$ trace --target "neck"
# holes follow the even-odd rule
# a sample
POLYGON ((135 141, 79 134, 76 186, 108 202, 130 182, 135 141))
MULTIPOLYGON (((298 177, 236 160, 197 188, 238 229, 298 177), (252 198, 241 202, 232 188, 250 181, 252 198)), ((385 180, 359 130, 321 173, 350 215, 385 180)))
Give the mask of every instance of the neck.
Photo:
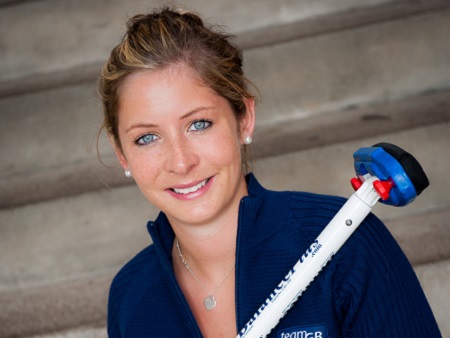
MULTIPOLYGON (((219 267, 223 265, 228 266, 230 261, 234 263, 236 246, 237 224, 235 220, 234 224, 231 223, 220 227, 211 232, 205 233, 201 231, 175 231, 176 237, 183 255, 191 267, 197 270, 204 270, 213 271, 215 265, 219 267)), ((177 257, 179 252, 177 252, 173 257, 177 257)))
MULTIPOLYGON (((235 261, 237 226, 237 217, 233 217, 224 222, 208 226, 207 228, 203 227, 199 229, 194 227, 174 227, 175 234, 184 258, 188 263, 190 267, 200 279, 206 283, 215 283, 218 279, 222 278, 225 271, 228 271, 235 261)), ((182 269, 186 269, 179 257, 178 250, 174 244, 172 251, 173 263, 182 269)))
MULTIPOLYGON (((185 223, 178 219, 171 219, 169 215, 168 218, 177 239, 184 258, 188 263, 192 270, 206 283, 213 281, 223 277, 224 271, 228 271, 235 261, 237 229, 238 227, 238 218, 240 202, 241 198, 247 195, 247 189, 244 177, 242 177, 242 184, 240 184, 233 198, 228 205, 224 207, 221 213, 213 217, 202 223, 192 224, 185 223)), ((176 266, 180 267, 182 263, 178 256, 177 248, 173 245, 172 252, 173 261, 176 266)))

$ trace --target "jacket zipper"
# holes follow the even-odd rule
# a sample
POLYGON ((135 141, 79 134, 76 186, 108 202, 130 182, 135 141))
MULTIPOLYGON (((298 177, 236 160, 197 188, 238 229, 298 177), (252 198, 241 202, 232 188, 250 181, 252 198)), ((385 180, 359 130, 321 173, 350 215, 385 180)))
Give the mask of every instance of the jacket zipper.
POLYGON ((154 223, 153 221, 151 227, 153 240, 158 253, 163 262, 163 266, 166 270, 170 278, 170 280, 174 287, 177 292, 177 295, 187 314, 189 318, 191 324, 194 328, 199 338, 204 338, 197 323, 188 305, 180 288, 173 272, 173 269, 165 254, 162 251, 162 247, 159 238, 154 229, 154 223), (155 243, 156 239, 157 243, 155 243))

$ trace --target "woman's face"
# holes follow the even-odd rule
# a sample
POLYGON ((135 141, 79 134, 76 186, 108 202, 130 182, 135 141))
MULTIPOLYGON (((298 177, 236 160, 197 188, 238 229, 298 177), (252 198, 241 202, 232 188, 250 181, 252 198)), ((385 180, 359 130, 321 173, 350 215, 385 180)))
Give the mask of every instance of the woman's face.
POLYGON ((118 128, 122 149, 115 149, 123 168, 130 170, 138 186, 149 201, 165 212, 172 224, 204 224, 234 215, 237 211, 240 199, 248 193, 241 169, 241 157, 240 150, 245 136, 252 135, 254 124, 254 100, 246 100, 247 112, 245 118, 238 123, 228 101, 211 89, 203 85, 187 66, 180 64, 158 71, 146 71, 130 75, 125 81, 120 91, 118 128))

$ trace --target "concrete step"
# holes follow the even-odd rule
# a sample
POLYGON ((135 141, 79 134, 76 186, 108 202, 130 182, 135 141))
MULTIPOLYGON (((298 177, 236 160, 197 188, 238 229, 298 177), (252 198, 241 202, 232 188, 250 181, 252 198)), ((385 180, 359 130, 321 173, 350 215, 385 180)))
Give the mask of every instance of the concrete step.
POLYGON ((450 289, 448 281, 450 274, 450 260, 440 262, 416 267, 415 271, 421 283, 439 326, 443 338, 450 338, 450 324, 448 319, 450 318, 450 289))
POLYGON ((19 4, 25 2, 32 1, 34 0, 0 0, 0 8, 10 6, 15 6, 19 4))
MULTIPOLYGON (((255 136, 255 157, 258 158, 377 135, 424 125, 444 122, 450 120, 450 67, 448 61, 450 50, 447 38, 450 34, 450 11, 443 11, 321 36, 246 51, 248 73, 262 91, 262 101, 258 108, 257 132, 255 136)), ((36 93, 0 99, 0 144, 5 151, 4 159, 0 165, 0 209, 97 190, 105 184, 112 186, 127 184, 126 179, 109 177, 102 181, 97 178, 105 172, 95 160, 95 150, 90 153, 85 149, 91 148, 99 123, 100 107, 93 82, 36 93), (23 135, 32 135, 32 141, 27 137, 17 137, 17 129, 23 135)), ((103 137, 100 148, 105 157, 113 156, 112 151, 103 137)))
POLYGON ((450 237, 448 234, 450 230, 450 208, 446 209, 426 212, 419 215, 407 216, 389 220, 385 222, 390 231, 396 239, 410 261, 414 265, 426 264, 432 262, 438 262, 450 258, 450 237))
POLYGON ((2 310, 0 314, 0 337, 27 337, 61 331, 86 327, 97 328, 104 327, 106 323, 108 289, 112 279, 113 275, 107 275, 73 280, 41 286, 6 292, 0 292, 0 303, 2 310))
MULTIPOLYGON (((73 0, 61 2, 49 0, 20 3, 16 6, 3 7, 0 11, 0 32, 9 32, 0 36, 0 40, 5 51, 0 68, 2 79, 0 90, 4 95, 12 95, 32 90, 40 90, 53 85, 58 86, 67 81, 77 81, 90 78, 95 74, 90 66, 104 60, 114 44, 122 36, 125 19, 135 13, 161 6, 165 1, 158 0, 150 2, 142 0, 128 1, 108 1, 82 2, 73 0), (25 34, 23 22, 27 22, 25 34), (19 13, 21 20, 16 20, 19 13)), ((393 0, 368 0, 363 3, 353 0, 340 1, 324 0, 314 2, 281 0, 274 3, 269 0, 260 1, 254 0, 243 3, 236 0, 224 2, 208 2, 206 7, 204 0, 193 0, 185 2, 186 8, 200 11, 207 20, 227 26, 232 33, 237 35, 239 44, 245 48, 249 48, 355 27, 445 8, 449 6, 446 0, 406 1, 399 3, 393 0), (237 7, 245 15, 245 19, 240 15, 235 15, 237 7)))
POLYGON ((29 338, 108 338, 105 326, 101 328, 97 328, 83 327, 85 328, 80 328, 72 330, 61 332, 49 334, 40 335, 31 337, 29 338))
POLYGON ((78 196, 6 210, 0 211, 0 285, 0 291, 22 289, 100 273, 109 273, 115 270, 151 242, 150 237, 146 235, 146 222, 157 215, 157 211, 142 197, 140 191, 134 186, 110 190, 104 190, 78 196))
POLYGON ((289 122, 314 115, 330 115, 334 112, 366 106, 392 102, 421 94, 450 89, 448 56, 450 52, 450 47, 442 46, 450 33, 450 10, 441 12, 373 25, 336 33, 250 50, 245 54, 247 75, 260 87, 262 102, 258 110, 259 126, 270 128, 273 123, 289 122))

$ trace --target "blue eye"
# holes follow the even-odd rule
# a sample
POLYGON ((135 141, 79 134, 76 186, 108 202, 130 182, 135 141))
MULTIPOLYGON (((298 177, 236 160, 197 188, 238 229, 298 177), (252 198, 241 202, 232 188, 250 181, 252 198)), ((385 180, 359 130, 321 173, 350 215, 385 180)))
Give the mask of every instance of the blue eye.
POLYGON ((147 134, 138 138, 135 142, 136 144, 141 145, 146 145, 150 144, 155 141, 158 137, 156 135, 152 134, 147 134))
POLYGON ((201 131, 206 129, 210 127, 211 126, 211 122, 206 120, 196 120, 198 121, 194 121, 189 128, 190 131, 201 131))

